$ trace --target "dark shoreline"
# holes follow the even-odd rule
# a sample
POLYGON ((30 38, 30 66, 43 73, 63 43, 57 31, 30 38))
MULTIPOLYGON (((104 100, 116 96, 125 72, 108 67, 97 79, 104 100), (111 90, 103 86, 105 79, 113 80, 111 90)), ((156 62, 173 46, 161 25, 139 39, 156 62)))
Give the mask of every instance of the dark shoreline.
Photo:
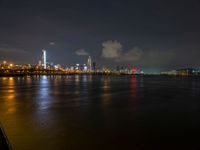
POLYGON ((7 137, 1 126, 0 127, 0 149, 3 150, 12 150, 11 145, 10 145, 7 137))
POLYGON ((200 75, 186 75, 188 76, 184 75, 186 76, 180 75, 168 75, 152 74, 135 74, 137 75, 131 74, 122 74, 112 73, 108 74, 104 73, 71 73, 67 74, 0 74, 0 77, 19 77, 34 76, 65 76, 78 75, 83 76, 81 75, 97 76, 135 76, 142 77, 140 76, 152 77, 150 76, 154 77, 153 76, 157 77, 155 76, 166 77, 194 77, 199 78, 200 76, 200 75))

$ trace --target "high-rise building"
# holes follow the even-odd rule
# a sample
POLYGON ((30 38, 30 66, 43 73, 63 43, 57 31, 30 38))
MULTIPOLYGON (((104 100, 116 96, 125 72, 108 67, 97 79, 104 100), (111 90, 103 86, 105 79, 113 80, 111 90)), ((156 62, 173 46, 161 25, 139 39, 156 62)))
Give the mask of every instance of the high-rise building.
POLYGON ((46 61, 46 50, 42 50, 42 65, 45 70, 47 68, 46 61))
POLYGON ((93 71, 96 71, 96 62, 94 62, 93 61, 92 66, 93 71))
POLYGON ((92 71, 92 61, 90 56, 89 55, 87 62, 88 70, 91 71, 92 71))
POLYGON ((40 66, 42 66, 42 61, 40 59, 38 62, 39 67, 40 66))

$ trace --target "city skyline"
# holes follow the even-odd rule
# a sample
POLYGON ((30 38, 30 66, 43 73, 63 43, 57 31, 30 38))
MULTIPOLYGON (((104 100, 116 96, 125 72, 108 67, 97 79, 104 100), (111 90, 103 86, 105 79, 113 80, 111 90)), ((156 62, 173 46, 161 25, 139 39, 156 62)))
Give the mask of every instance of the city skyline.
POLYGON ((177 68, 194 67, 199 67, 200 44, 199 46, 200 21, 196 18, 200 17, 199 1, 193 0, 189 2, 185 0, 180 3, 172 1, 160 1, 154 0, 150 2, 146 0, 135 2, 128 0, 126 2, 118 0, 114 3, 110 0, 96 1, 87 0, 87 1, 46 1, 30 1, 20 0, 16 2, 2 0, 0 3, 0 20, 1 18, 0 30, 1 34, 0 39, 0 61, 6 60, 20 64, 24 64, 28 63, 35 64, 40 57, 40 49, 47 49, 49 60, 62 65, 70 65, 78 63, 85 63, 89 55, 94 59, 97 64, 101 67, 105 66, 111 68, 116 68, 116 66, 125 66, 130 68, 136 66, 145 70, 156 71, 160 71, 169 70, 177 68))
POLYGON ((77 64, 79 67, 79 65, 83 67, 83 70, 94 70, 93 68, 100 70, 108 69, 109 70, 116 70, 116 72, 119 68, 123 68, 122 70, 126 69, 135 71, 134 70, 134 69, 141 70, 141 72, 148 74, 162 74, 168 72, 170 73, 176 70, 187 69, 195 69, 199 70, 200 68, 200 67, 190 67, 186 66, 181 68, 174 68, 166 70, 157 68, 151 69, 153 68, 145 68, 147 69, 137 67, 133 65, 128 67, 123 65, 124 64, 119 64, 113 67, 103 66, 100 64, 99 63, 97 68, 96 64, 97 65, 95 61, 94 62, 89 54, 85 55, 84 53, 87 53, 83 50, 76 51, 77 54, 78 52, 80 56, 84 56, 83 59, 83 61, 79 62, 76 61, 76 63, 67 65, 67 64, 62 65, 58 64, 60 63, 54 62, 48 58, 47 50, 41 49, 42 53, 39 54, 41 55, 32 65, 30 62, 26 62, 21 64, 10 60, 8 58, 8 61, 4 59, 4 60, 0 62, 1 65, 1 63, 3 64, 7 63, 9 65, 13 65, 11 66, 18 65, 16 66, 23 65, 29 65, 33 66, 38 65, 43 67, 43 69, 47 69, 47 65, 54 66, 55 69, 60 67, 57 66, 63 67, 61 68, 66 69, 71 69, 69 68, 74 67, 76 68, 77 64), (85 57, 86 55, 87 57, 87 58, 85 57), (83 53, 84 55, 82 55, 83 53))

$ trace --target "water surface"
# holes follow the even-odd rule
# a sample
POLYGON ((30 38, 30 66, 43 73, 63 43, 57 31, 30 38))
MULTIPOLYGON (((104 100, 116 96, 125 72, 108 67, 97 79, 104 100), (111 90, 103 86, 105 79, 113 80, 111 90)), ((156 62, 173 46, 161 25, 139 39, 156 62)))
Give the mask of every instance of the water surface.
POLYGON ((187 77, 171 77, 149 76, 140 77, 130 76, 77 76, 54 76, 28 77, 0 77, 0 121, 3 126, 12 145, 14 150, 75 150, 84 149, 88 150, 105 149, 134 149, 138 150, 149 149, 181 149, 185 148, 192 149, 200 149, 198 137, 200 134, 200 79, 187 77))

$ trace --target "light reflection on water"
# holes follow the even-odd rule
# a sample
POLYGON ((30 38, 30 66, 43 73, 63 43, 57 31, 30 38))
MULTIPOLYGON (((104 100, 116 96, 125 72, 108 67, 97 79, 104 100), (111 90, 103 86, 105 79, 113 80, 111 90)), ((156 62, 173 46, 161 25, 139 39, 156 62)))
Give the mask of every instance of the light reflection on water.
POLYGON ((8 88, 4 90, 4 94, 1 96, 4 96, 4 98, 6 101, 4 102, 6 106, 7 110, 7 113, 15 113, 16 111, 16 98, 15 83, 15 79, 14 81, 13 77, 8 77, 10 78, 3 78, 4 83, 6 82, 8 86, 8 88))
POLYGON ((131 146, 136 149, 145 149, 144 145, 148 143, 152 144, 162 142, 159 137, 168 137, 172 135, 176 138, 170 138, 169 144, 179 138, 183 140, 188 139, 184 134, 190 135, 190 139, 195 133, 200 133, 199 128, 200 123, 199 114, 200 80, 191 78, 176 78, 123 76, 118 77, 106 76, 51 76, 29 77, 0 77, 0 120, 4 127, 15 150, 52 149, 122 149, 126 147, 131 146))
POLYGON ((110 94, 111 87, 110 83, 111 85, 110 81, 111 83, 110 78, 105 78, 103 79, 102 80, 103 85, 102 88, 102 103, 105 105, 110 103, 111 93, 110 94))
MULTIPOLYGON (((136 76, 132 76, 131 83, 131 95, 130 93, 131 98, 129 100, 129 104, 132 108, 133 109, 136 111, 138 109, 139 101, 138 90, 137 92, 138 88, 138 84, 137 77, 136 76)), ((141 83, 142 85, 142 82, 141 83)))
POLYGON ((48 78, 46 77, 48 76, 42 76, 40 79, 38 91, 37 98, 36 97, 39 108, 40 109, 42 110, 47 109, 49 108, 51 103, 50 88, 49 82, 50 82, 48 78))

